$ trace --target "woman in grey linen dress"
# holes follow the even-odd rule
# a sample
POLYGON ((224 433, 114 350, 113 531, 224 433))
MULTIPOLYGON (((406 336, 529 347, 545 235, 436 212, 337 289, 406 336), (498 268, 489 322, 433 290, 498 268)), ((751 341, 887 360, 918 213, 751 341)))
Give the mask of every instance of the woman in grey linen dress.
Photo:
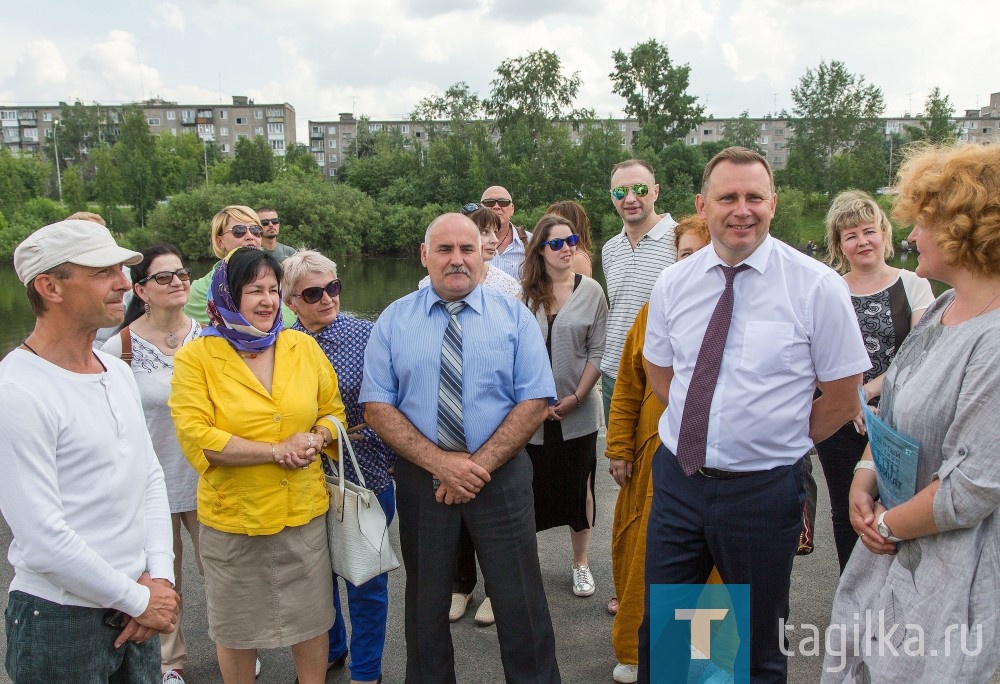
MULTIPOLYGON (((851 490, 851 523, 861 540, 844 571, 834 603, 825 662, 822 682, 988 682, 1000 662, 1000 514, 1000 259, 1000 148, 970 145, 954 148, 922 148, 913 152, 900 171, 899 195, 893 214, 897 218, 916 225, 908 238, 919 250, 917 275, 940 280, 954 286, 930 307, 900 349, 885 377, 880 414, 889 424, 919 442, 915 496, 887 511, 878 501, 874 472, 863 467, 857 468, 851 490)), ((871 464, 870 447, 861 462, 871 464)))

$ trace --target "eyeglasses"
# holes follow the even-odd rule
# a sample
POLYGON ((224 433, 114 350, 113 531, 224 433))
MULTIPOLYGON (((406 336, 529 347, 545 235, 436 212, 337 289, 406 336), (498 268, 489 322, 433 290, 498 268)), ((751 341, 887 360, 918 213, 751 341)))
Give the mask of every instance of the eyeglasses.
POLYGON ((493 199, 495 198, 485 198, 481 200, 481 204, 486 207, 491 208, 497 205, 503 208, 510 206, 512 204, 512 200, 507 198, 493 199))
POLYGON ((548 245, 549 248, 554 251, 558 251, 562 249, 564 243, 571 247, 575 247, 579 241, 579 236, 574 234, 564 238, 558 238, 540 243, 543 245, 548 245))
POLYGON ((322 287, 318 286, 303 289, 300 294, 292 294, 293 297, 297 296, 302 298, 305 303, 314 304, 318 302, 322 299, 324 292, 332 298, 336 297, 342 292, 342 282, 338 279, 334 279, 322 287))
POLYGON ((153 279, 158 285, 166 285, 170 284, 175 276, 182 282, 186 282, 190 280, 192 272, 192 268, 182 268, 175 271, 164 271, 149 275, 141 280, 137 281, 137 284, 144 284, 153 279))
POLYGON ((627 195, 630 189, 636 197, 643 197, 647 195, 649 191, 648 185, 643 183, 639 183, 629 186, 619 186, 611 189, 611 196, 617 201, 623 200, 627 195))
POLYGON ((224 230, 221 234, 231 232, 235 238, 241 238, 245 236, 248 231, 254 236, 259 237, 262 235, 263 231, 262 227, 258 225, 245 225, 239 224, 234 226, 230 229, 224 230))
POLYGON ((475 203, 467 203, 462 207, 461 212, 466 215, 470 214, 480 209, 479 204, 475 203))
POLYGON ((280 218, 276 218, 266 219, 261 219, 260 222, 261 226, 267 226, 272 224, 275 225, 279 225, 281 221, 280 218))

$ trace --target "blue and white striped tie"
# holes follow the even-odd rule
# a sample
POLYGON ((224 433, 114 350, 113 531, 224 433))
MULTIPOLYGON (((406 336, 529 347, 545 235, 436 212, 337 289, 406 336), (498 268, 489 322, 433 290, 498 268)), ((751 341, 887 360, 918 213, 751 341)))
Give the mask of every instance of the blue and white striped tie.
POLYGON ((451 317, 442 342, 439 398, 438 407, 438 446, 446 451, 464 452, 468 449, 464 431, 462 400, 462 331, 457 315, 466 305, 464 301, 442 302, 451 317))

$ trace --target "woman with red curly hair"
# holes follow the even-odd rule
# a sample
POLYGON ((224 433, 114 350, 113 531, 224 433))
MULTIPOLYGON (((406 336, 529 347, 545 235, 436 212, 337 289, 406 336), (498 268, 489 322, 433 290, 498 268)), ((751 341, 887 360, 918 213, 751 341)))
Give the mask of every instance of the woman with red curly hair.
POLYGON ((900 171, 894 217, 915 225, 909 239, 919 253, 916 274, 953 286, 931 305, 899 349, 884 378, 880 411, 883 421, 917 441, 915 494, 887 510, 880 499, 870 446, 856 469, 850 493, 850 522, 861 541, 845 568, 834 604, 831 625, 842 633, 838 655, 827 652, 822 682, 988 682, 1000 663, 1000 625, 996 611, 1000 585, 1000 470, 997 466, 997 445, 1000 441, 1000 229, 1000 147, 967 145, 953 148, 919 147, 912 151, 900 171))

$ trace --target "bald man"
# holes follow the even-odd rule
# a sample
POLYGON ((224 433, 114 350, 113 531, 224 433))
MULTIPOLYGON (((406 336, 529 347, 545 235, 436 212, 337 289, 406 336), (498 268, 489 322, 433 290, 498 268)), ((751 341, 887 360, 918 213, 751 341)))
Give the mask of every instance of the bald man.
POLYGON ((490 265, 499 268, 520 282, 521 276, 521 269, 525 256, 525 246, 531 237, 531 233, 527 232, 521 227, 515 226, 511 220, 514 213, 515 207, 511 195, 507 189, 501 186, 491 186, 484 191, 480 203, 496 213, 500 219, 501 227, 498 233, 499 242, 496 255, 490 265))

